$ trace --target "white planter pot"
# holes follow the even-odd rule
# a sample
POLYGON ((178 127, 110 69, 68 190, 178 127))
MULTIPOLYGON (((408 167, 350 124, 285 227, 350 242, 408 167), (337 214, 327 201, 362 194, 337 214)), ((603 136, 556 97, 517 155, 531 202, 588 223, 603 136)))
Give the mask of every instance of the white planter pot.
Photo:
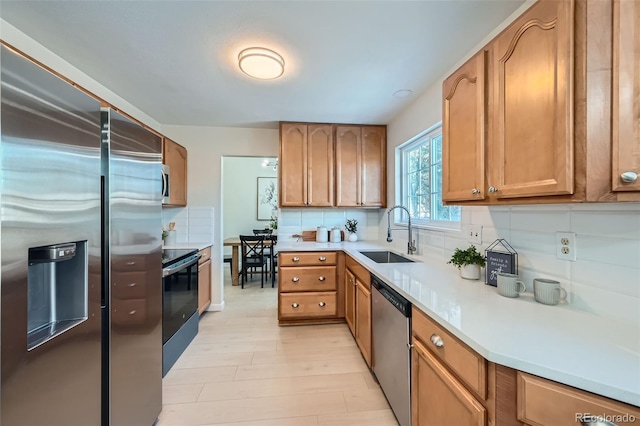
POLYGON ((476 280, 480 279, 480 273, 481 275, 480 266, 475 264, 474 264, 472 265, 465 265, 461 267, 460 268, 460 274, 461 278, 465 279, 476 280))
POLYGON ((358 239, 357 234, 355 233, 350 233, 348 237, 348 241, 353 242, 357 241, 358 239))

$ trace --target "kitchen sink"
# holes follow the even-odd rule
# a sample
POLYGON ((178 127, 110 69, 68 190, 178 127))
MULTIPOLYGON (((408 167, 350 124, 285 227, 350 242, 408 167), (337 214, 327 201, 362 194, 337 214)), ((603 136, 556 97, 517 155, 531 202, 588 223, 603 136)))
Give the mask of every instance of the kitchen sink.
POLYGON ((390 251, 360 251, 361 254, 367 257, 377 263, 398 263, 415 262, 413 260, 390 251))

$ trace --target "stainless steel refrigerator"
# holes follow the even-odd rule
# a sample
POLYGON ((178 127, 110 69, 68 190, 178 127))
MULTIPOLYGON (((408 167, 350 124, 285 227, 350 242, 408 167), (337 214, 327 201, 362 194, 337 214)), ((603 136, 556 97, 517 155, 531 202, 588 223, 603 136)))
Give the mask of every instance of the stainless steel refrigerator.
POLYGON ((1 316, 0 425, 5 426, 61 426, 122 425, 141 426, 154 424, 162 405, 161 184, 161 138, 114 111, 101 107, 101 102, 2 45, 0 55, 1 81, 0 138, 0 208, 1 316))

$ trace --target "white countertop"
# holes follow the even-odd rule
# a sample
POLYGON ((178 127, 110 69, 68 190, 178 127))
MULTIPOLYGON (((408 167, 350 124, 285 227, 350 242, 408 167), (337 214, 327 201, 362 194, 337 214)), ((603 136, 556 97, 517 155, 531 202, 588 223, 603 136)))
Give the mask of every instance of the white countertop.
POLYGON ((186 243, 180 243, 167 245, 163 245, 162 249, 195 249, 200 250, 204 249, 213 245, 213 242, 190 242, 186 243))
POLYGON ((362 241, 353 243, 278 242, 278 251, 305 251, 342 250, 354 258, 370 271, 397 290, 417 307, 488 360, 503 365, 634 405, 640 406, 640 324, 623 323, 575 309, 568 305, 547 306, 536 302, 530 292, 513 299, 499 296, 495 287, 487 285, 482 281, 472 281, 461 279, 453 265, 423 257, 415 258, 417 263, 400 263, 378 264, 358 252, 367 249, 388 250, 384 245, 362 241))

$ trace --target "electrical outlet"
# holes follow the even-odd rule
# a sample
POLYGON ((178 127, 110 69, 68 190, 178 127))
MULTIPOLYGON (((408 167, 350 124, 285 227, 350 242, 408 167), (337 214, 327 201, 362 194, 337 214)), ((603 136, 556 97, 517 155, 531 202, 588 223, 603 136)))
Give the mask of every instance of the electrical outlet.
POLYGON ((478 244, 482 244, 482 226, 480 225, 470 225, 468 228, 469 231, 468 240, 469 243, 478 244))
POLYGON ((556 257, 561 260, 576 261, 577 248, 576 247, 576 234, 572 232, 556 232, 556 257))

